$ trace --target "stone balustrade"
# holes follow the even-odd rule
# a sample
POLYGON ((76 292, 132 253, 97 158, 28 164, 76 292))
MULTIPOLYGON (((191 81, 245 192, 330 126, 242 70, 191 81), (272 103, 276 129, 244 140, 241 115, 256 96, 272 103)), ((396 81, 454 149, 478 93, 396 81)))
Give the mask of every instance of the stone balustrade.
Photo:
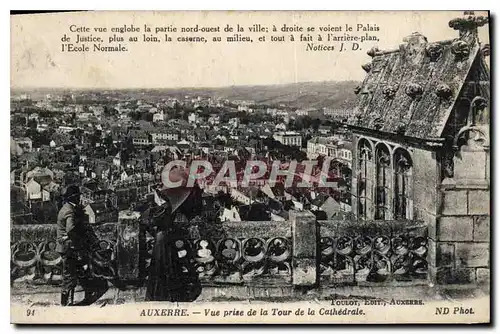
MULTIPOLYGON (((13 283, 26 281, 38 284, 59 284, 61 280, 62 264, 62 259, 60 255, 56 250, 56 224, 39 224, 33 225, 26 225, 13 225, 11 228, 11 282, 13 283)), ((94 227, 95 232, 100 241, 96 259, 100 259, 100 265, 91 266, 90 270, 94 276, 112 279, 116 278, 116 263, 115 258, 117 238, 117 223, 105 223, 94 227)))
POLYGON ((410 221, 375 221, 367 223, 347 221, 320 221, 320 274, 321 285, 333 285, 342 283, 361 284, 397 282, 427 282, 428 263, 427 259, 428 249, 427 228, 423 223, 410 221))
MULTIPOLYGON (((194 225, 187 234, 169 238, 175 261, 189 261, 198 274, 203 286, 235 285, 252 286, 281 286, 302 287, 335 286, 341 284, 412 284, 427 281, 427 259, 428 249, 427 228, 422 222, 406 221, 319 221, 309 212, 290 211, 290 221, 262 221, 223 222, 221 236, 212 237, 202 236, 194 225)), ((112 283, 121 284, 132 282, 136 285, 142 285, 147 277, 154 241, 137 215, 120 215, 118 223, 107 223, 94 226, 95 232, 101 241, 98 251, 103 262, 100 266, 90 267, 94 276, 108 278, 112 283)), ((61 258, 55 251, 56 225, 14 225, 11 229, 11 278, 13 283, 24 281, 48 284, 60 282, 61 258)))

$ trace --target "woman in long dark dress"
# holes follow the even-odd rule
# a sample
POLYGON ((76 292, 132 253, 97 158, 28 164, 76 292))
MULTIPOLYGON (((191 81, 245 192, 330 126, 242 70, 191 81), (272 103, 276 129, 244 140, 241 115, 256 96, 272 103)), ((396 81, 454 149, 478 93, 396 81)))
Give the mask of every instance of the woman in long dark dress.
POLYGON ((163 189, 157 192, 157 206, 153 208, 151 215, 153 224, 156 228, 156 234, 146 292, 146 301, 194 301, 201 292, 201 286, 192 261, 192 252, 186 239, 187 235, 186 231, 187 223, 201 208, 201 193, 194 188, 173 190, 169 189, 163 189))

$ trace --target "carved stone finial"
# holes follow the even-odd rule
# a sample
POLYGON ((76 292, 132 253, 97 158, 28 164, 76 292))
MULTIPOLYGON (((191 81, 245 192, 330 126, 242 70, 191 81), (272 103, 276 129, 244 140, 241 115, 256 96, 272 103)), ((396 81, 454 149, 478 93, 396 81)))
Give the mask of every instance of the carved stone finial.
POLYGON ((362 87, 360 86, 362 85, 359 85, 354 88, 354 92, 356 95, 360 93, 362 87))
POLYGON ((367 71, 367 73, 371 71, 372 65, 371 63, 367 63, 363 65, 362 64, 362 68, 366 73, 367 71))
POLYGON ((459 149, 459 141, 465 139, 467 144, 470 148, 474 147, 476 148, 489 149, 489 136, 487 127, 477 124, 478 118, 478 111, 481 111, 488 107, 488 100, 481 96, 476 96, 471 102, 469 108, 469 113, 467 119, 467 125, 461 128, 455 136, 453 140, 453 146, 455 149, 459 149), (471 134, 475 134, 472 138, 471 134), (467 136, 469 137, 467 141, 467 136))
POLYGON ((474 105, 475 105, 476 110, 481 111, 483 111, 488 105, 488 103, 486 99, 482 98, 476 100, 474 105))
POLYGON ((418 32, 415 32, 410 35, 403 38, 403 42, 413 45, 418 45, 422 44, 427 43, 427 39, 425 36, 418 32))
POLYGON ((417 97, 423 93, 423 89, 421 85, 415 83, 411 83, 409 84, 408 84, 405 90, 405 93, 412 98, 416 98, 417 97))
POLYGON ((387 99, 393 99, 396 93, 398 88, 396 86, 392 85, 387 85, 383 88, 382 92, 387 99))
POLYGON ((482 47, 481 51, 483 56, 485 57, 490 56, 490 44, 486 44, 482 47))
POLYGON ((382 128, 384 124, 384 119, 380 117, 379 117, 375 119, 373 124, 374 128, 378 130, 382 128))
POLYGON ((488 17, 469 15, 472 13, 467 12, 463 14, 467 15, 466 16, 453 19, 449 21, 449 27, 455 29, 453 30, 458 30, 461 37, 467 33, 471 32, 477 35, 477 28, 483 26, 488 23, 488 17))
POLYGON ((448 85, 444 84, 439 84, 436 88, 436 95, 442 99, 447 99, 452 96, 452 91, 450 87, 448 85))
POLYGON ((453 179, 454 175, 454 150, 449 149, 451 150, 444 151, 446 152, 443 158, 442 165, 442 169, 443 175, 445 179, 453 179))
POLYGON ((469 44, 464 41, 460 40, 456 40, 458 41, 453 42, 451 48, 452 53, 456 56, 456 58, 460 60, 468 57, 470 53, 470 49, 469 44))
POLYGON ((379 48, 376 46, 372 47, 367 53, 367 55, 368 55, 373 58, 376 54, 378 51, 379 53, 379 48))
POLYGON ((402 122, 399 122, 396 127, 396 133, 401 135, 405 133, 406 131, 406 124, 402 122))
POLYGON ((443 51, 443 47, 441 44, 437 43, 432 43, 427 46, 426 51, 427 55, 430 57, 431 61, 436 61, 441 55, 443 51))

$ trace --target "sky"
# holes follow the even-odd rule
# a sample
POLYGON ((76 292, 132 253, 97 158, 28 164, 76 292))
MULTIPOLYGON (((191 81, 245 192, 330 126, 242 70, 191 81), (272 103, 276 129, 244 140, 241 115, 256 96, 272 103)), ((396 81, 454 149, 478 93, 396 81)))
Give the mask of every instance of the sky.
MULTIPOLYGON (((463 12, 442 12, 438 11, 412 12, 221 12, 98 12, 25 15, 11 17, 11 88, 155 88, 198 87, 219 87, 239 85, 266 85, 307 82, 362 80, 365 73, 360 67, 371 59, 366 53, 373 45, 382 49, 395 49, 402 43, 404 37, 418 31, 426 36, 429 42, 457 38, 458 32, 448 27, 449 20, 461 16, 463 12), (275 43, 211 43, 201 44, 179 43, 127 43, 130 51, 121 53, 99 53, 61 52, 61 38, 65 33, 73 38, 76 34, 69 31, 71 25, 88 27, 103 26, 108 28, 134 25, 142 30, 145 23, 152 28, 159 26, 191 27, 196 25, 210 27, 241 24, 244 28, 257 23, 271 28, 274 23, 278 29, 283 25, 315 26, 317 32, 319 26, 343 26, 348 23, 355 27, 357 23, 367 25, 377 25, 381 31, 374 33, 380 41, 361 43, 361 51, 355 52, 306 51, 306 43, 279 42, 275 43)), ((488 25, 479 29, 480 41, 488 44, 488 25)), ((288 39, 289 33, 279 33, 288 39)), ((190 36, 202 36, 193 32, 190 36)), ((255 40, 261 34, 253 34, 255 40)), ((141 38, 143 32, 136 34, 141 38)), ((91 31, 94 36, 101 36, 91 31)))

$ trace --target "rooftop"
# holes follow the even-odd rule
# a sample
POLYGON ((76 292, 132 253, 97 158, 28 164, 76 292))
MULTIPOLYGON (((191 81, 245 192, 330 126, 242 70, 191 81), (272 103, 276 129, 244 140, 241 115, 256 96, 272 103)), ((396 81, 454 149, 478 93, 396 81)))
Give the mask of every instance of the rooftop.
POLYGON ((437 138, 441 136, 449 116, 474 64, 484 64, 481 45, 477 37, 477 27, 487 24, 487 18, 470 16, 450 21, 449 26, 460 31, 458 38, 431 43, 421 33, 414 33, 404 39, 397 49, 382 51, 375 47, 368 51, 368 55, 372 57, 372 61, 362 66, 367 73, 362 85, 357 87, 355 92, 358 96, 358 103, 353 116, 348 119, 349 126, 423 139, 437 138))

